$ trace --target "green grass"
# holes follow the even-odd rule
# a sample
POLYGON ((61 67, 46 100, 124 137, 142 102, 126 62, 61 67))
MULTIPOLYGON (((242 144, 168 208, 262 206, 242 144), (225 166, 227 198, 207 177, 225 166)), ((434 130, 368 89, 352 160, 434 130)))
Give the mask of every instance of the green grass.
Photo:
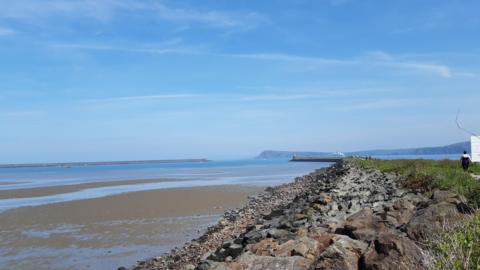
POLYGON ((436 268, 442 270, 476 270, 480 269, 480 214, 478 213, 464 222, 460 223, 455 227, 450 229, 442 235, 438 241, 436 241, 433 247, 436 259, 436 268))
POLYGON ((480 181, 473 178, 470 173, 480 174, 480 168, 479 164, 471 166, 469 172, 464 172, 460 165, 460 161, 444 160, 439 161, 427 160, 385 160, 373 159, 369 160, 357 159, 353 159, 353 162, 365 168, 376 168, 383 172, 391 172, 403 175, 405 179, 403 183, 404 187, 422 192, 427 193, 436 188, 444 190, 450 190, 458 194, 464 195, 472 206, 478 208, 480 207, 480 181))
MULTIPOLYGON (((463 171, 459 161, 444 160, 440 161, 426 160, 383 160, 373 159, 369 160, 357 159, 352 159, 353 162, 365 168, 376 168, 383 172, 387 172, 396 173, 404 176, 404 187, 420 191, 428 194, 432 190, 436 188, 453 191, 466 197, 470 205, 478 209, 480 208, 480 181, 473 178, 470 173, 480 175, 480 165, 473 165, 468 172, 463 171)), ((469 217, 464 221, 457 223, 454 227, 446 228, 446 231, 431 243, 431 248, 435 256, 435 268, 439 270, 480 270, 480 211, 469 217)))

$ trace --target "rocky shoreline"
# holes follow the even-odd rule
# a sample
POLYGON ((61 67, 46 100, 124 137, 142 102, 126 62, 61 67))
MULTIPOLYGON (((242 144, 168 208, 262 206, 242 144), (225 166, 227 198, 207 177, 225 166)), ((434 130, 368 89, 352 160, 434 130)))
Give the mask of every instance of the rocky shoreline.
POLYGON ((197 269, 201 270, 214 269, 351 269, 429 269, 433 263, 427 244, 428 240, 443 230, 445 226, 460 220, 471 211, 464 197, 445 191, 435 190, 431 197, 427 198, 418 193, 400 188, 401 176, 393 174, 385 174, 373 169, 363 169, 350 162, 340 162, 331 167, 319 170, 305 176, 296 178, 294 182, 273 188, 268 188, 262 193, 250 199, 246 206, 240 209, 226 212, 218 224, 209 228, 205 234, 181 248, 172 250, 169 254, 139 262, 132 270, 171 269, 197 269))

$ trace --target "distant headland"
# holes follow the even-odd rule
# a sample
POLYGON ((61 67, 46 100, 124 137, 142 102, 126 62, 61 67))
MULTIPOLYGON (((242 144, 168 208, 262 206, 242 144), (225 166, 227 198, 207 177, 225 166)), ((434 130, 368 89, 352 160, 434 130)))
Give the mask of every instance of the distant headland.
POLYGON ((13 164, 0 164, 0 168, 18 168, 39 167, 68 167, 91 166, 114 165, 120 165, 143 164, 147 164, 170 163, 188 163, 205 162, 209 162, 210 160, 203 158, 199 159, 181 159, 159 160, 143 160, 121 161, 107 161, 85 162, 77 162, 55 163, 35 163, 13 164))
MULTIPOLYGON (((370 150, 347 152, 342 153, 348 156, 376 156, 399 155, 440 155, 459 154, 466 150, 466 151, 470 152, 471 147, 469 141, 467 141, 444 146, 415 148, 393 149, 388 150, 386 149, 370 150)), ((329 156, 335 156, 339 153, 323 152, 289 151, 284 151, 266 150, 259 154, 255 159, 290 159, 294 156, 308 157, 329 156)))

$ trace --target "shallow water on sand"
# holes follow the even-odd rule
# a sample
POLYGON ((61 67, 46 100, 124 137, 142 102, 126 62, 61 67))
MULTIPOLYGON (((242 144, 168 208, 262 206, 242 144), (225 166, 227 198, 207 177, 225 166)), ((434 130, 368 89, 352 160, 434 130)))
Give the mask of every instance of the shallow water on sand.
POLYGON ((304 174, 325 165, 321 163, 292 163, 285 160, 242 160, 240 161, 217 161, 197 163, 174 163, 115 165, 98 166, 60 167, 16 168, 0 169, 0 212, 17 207, 32 206, 83 199, 95 198, 128 192, 174 188, 228 185, 252 185, 263 186, 274 185, 290 181, 293 177, 304 174), (155 179, 159 181, 140 181, 131 183, 133 179, 155 179), (2 196, 7 191, 10 196, 2 196), (105 180, 111 183, 105 185, 105 180), (22 196, 16 194, 22 191, 22 196), (77 188, 71 189, 75 184, 77 188), (29 190, 32 195, 28 196, 29 190))
POLYGON ((266 161, 256 160, 171 164, 138 164, 115 166, 94 166, 63 168, 30 168, 0 169, 0 269, 116 269, 119 265, 131 266, 137 261, 161 254, 198 236, 210 225, 215 223, 226 209, 238 207, 247 201, 248 196, 260 192, 264 187, 293 181, 295 177, 329 165, 325 163, 290 163, 284 160, 266 161))

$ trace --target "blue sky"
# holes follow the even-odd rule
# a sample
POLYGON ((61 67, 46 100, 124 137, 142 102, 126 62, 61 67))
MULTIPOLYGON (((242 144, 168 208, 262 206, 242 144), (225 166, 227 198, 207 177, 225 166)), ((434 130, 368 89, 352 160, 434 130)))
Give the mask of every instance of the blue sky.
POLYGON ((480 16, 480 2, 474 0, 456 1, 433 0, 417 1, 330 0, 266 1, 218 0, 214 1, 120 0, 0 0, 0 162, 23 162, 146 159, 201 157, 216 159, 251 157, 263 149, 337 151, 441 145, 465 140, 469 137, 457 129, 454 121, 458 108, 462 108, 461 119, 465 127, 480 133, 480 16))

